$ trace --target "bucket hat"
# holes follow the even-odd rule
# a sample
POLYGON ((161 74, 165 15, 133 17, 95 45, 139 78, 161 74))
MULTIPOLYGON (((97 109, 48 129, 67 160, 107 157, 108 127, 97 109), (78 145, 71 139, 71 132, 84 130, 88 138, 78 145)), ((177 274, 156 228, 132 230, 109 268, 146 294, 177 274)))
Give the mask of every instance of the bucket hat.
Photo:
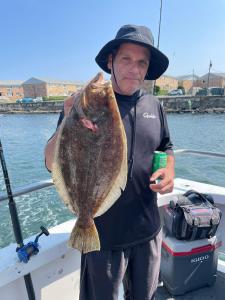
POLYGON ((133 43, 144 46, 150 49, 150 62, 148 70, 145 77, 146 80, 154 80, 160 77, 166 70, 169 64, 169 61, 166 55, 165 55, 160 51, 154 47, 154 41, 153 36, 149 28, 144 26, 130 25, 124 25, 118 31, 115 38, 107 43, 103 47, 99 52, 95 59, 96 62, 102 70, 103 69, 106 73, 111 73, 111 70, 107 67, 108 61, 108 57, 112 52, 112 50, 123 43, 133 43))

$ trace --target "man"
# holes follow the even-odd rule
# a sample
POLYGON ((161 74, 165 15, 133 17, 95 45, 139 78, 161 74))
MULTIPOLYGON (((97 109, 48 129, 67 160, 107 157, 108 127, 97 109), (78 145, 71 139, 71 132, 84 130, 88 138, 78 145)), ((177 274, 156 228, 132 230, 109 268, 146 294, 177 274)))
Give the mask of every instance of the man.
MULTIPOLYGON (((115 38, 109 42, 101 49, 96 58, 97 64, 106 72, 111 74, 111 80, 126 133, 128 150, 128 179, 126 189, 112 207, 101 216, 95 218, 95 223, 100 236, 101 250, 82 255, 81 267, 80 300, 117 300, 119 285, 123 280, 124 290, 124 299, 135 300, 142 300, 153 299, 157 288, 160 262, 161 244, 161 230, 160 219, 157 204, 157 192, 164 194, 172 191, 174 174, 174 158, 166 118, 159 101, 154 97, 142 92, 140 88, 144 80, 154 80, 161 76, 168 67, 168 58, 153 46, 153 38, 149 29, 143 26, 125 25, 118 32, 115 38), (153 154, 155 150, 164 151, 168 154, 167 167, 159 170, 152 174, 152 164, 153 154), (161 178, 160 182, 156 183, 157 178, 161 178)), ((52 159, 57 132, 46 146, 46 166, 51 170, 52 159)), ((59 122, 68 115, 74 101, 74 96, 65 101, 64 110, 59 122)))

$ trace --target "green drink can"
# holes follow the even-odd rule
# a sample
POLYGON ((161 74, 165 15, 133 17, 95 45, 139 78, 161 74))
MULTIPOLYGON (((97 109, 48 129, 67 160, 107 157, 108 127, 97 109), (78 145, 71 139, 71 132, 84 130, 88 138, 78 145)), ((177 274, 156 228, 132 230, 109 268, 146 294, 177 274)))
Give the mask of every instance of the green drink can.
POLYGON ((158 151, 154 151, 153 160, 152 173, 153 173, 159 169, 161 168, 165 168, 167 164, 167 154, 164 152, 158 151))

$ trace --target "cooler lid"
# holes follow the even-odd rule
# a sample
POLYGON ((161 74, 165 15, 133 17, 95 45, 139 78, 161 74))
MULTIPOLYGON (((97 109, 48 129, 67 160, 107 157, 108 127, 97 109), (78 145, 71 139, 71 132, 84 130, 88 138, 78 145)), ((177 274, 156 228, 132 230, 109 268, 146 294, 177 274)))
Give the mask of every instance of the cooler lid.
POLYGON ((163 236, 162 247, 169 253, 173 256, 187 256, 196 254, 200 253, 213 251, 222 245, 221 235, 219 235, 213 237, 209 239, 202 239, 193 241, 177 240, 176 238, 168 236, 163 236))

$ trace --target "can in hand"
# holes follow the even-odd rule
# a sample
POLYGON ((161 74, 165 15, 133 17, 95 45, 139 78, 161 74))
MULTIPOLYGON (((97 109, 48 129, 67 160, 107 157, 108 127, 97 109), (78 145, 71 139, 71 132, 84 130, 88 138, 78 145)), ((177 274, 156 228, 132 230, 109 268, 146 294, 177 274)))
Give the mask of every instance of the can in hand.
POLYGON ((165 152, 159 151, 154 151, 153 159, 152 172, 153 173, 159 169, 161 168, 165 168, 167 164, 167 154, 165 152))

